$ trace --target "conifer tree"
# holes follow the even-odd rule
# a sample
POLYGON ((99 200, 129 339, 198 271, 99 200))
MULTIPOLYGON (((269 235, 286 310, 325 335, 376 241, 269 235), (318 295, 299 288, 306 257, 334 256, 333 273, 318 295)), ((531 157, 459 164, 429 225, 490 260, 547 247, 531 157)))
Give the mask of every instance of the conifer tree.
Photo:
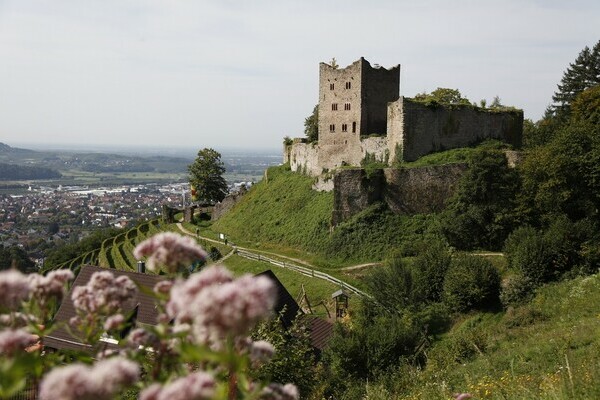
POLYGON ((586 46, 579 54, 575 61, 569 65, 558 85, 558 90, 553 96, 553 104, 547 111, 547 116, 556 116, 562 119, 569 116, 571 102, 576 98, 578 94, 591 87, 600 84, 600 41, 591 49, 586 46))

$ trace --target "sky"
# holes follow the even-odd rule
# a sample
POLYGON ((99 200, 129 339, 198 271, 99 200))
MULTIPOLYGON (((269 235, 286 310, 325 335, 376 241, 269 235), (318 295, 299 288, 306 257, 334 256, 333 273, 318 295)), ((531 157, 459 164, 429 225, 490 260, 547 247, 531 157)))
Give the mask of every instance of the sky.
POLYGON ((592 47, 600 38, 600 1, 466 0, 358 0, 263 0, 144 0, 0 0, 0 142, 12 145, 68 145, 72 147, 111 146, 201 148, 205 147, 253 149, 281 147, 283 136, 303 137, 303 122, 318 101, 318 64, 334 59, 343 68, 361 57, 387 68, 401 63, 400 95, 409 97, 441 87, 455 88, 472 101, 500 97, 502 103, 524 109, 526 119, 540 120, 566 68, 585 46, 592 47))

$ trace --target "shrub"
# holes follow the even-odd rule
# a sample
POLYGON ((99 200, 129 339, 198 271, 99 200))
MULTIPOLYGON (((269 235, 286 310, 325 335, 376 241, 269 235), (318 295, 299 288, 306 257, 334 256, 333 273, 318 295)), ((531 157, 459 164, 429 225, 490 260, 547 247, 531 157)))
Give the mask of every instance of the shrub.
POLYGON ((521 273, 514 275, 507 279, 505 283, 503 283, 500 294, 500 300, 504 307, 514 306, 522 303, 528 300, 533 296, 535 287, 530 279, 521 273))
POLYGON ((497 271, 490 262, 480 257, 468 255, 461 255, 453 259, 444 281, 444 286, 443 297, 444 301, 452 310, 460 312, 467 311, 473 309, 484 309, 493 307, 498 304, 500 285, 500 277, 497 271))
POLYGON ((510 235, 505 244, 504 250, 506 254, 509 266, 529 280, 533 288, 543 283, 556 280, 568 272, 579 273, 593 273, 597 268, 599 259, 598 255, 597 244, 593 237, 595 229, 593 223, 586 219, 573 223, 565 216, 559 216, 544 232, 538 231, 530 227, 519 228, 510 235))
POLYGON ((216 261, 222 258, 222 254, 219 250, 219 249, 214 246, 211 246, 210 248, 209 255, 210 259, 214 261, 216 261))
POLYGON ((415 273, 415 295, 420 301, 429 302, 441 301, 445 276, 451 262, 451 254, 445 241, 440 238, 432 238, 428 243, 428 247, 424 248, 420 254, 415 258, 413 265, 415 273))
POLYGON ((506 241, 504 250, 506 255, 509 267, 519 272, 530 281, 534 288, 548 279, 550 267, 550 262, 551 256, 545 242, 542 234, 532 227, 522 227, 514 231, 506 241))
POLYGON ((389 311, 396 310, 402 310, 413 305, 414 301, 413 294, 414 282, 412 268, 397 254, 393 254, 384 266, 373 270, 370 274, 365 277, 365 283, 367 286, 367 291, 372 294, 375 305, 380 306, 389 311))

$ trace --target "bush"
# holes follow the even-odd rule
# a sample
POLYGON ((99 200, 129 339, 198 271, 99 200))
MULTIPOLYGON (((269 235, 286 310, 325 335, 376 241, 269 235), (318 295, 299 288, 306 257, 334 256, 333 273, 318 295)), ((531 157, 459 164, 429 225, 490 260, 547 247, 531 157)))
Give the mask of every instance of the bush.
POLYGON ((398 255, 393 255, 384 266, 373 270, 370 274, 365 277, 365 283, 367 287, 367 291, 373 295, 372 303, 376 306, 383 307, 386 311, 403 310, 412 306, 414 302, 413 293, 414 283, 412 268, 398 255))
POLYGON ((415 275, 415 284, 414 292, 418 300, 424 302, 436 302, 441 300, 443 289, 445 276, 451 262, 451 254, 445 241, 440 238, 434 238, 428 242, 428 247, 424 248, 420 254, 416 257, 413 264, 415 275))
POLYGON ((592 273, 596 271, 600 260, 597 241, 593 238, 595 230, 594 225, 591 221, 586 219, 576 222, 572 222, 565 216, 559 216, 544 232, 528 227, 519 228, 510 235, 505 244, 505 251, 509 266, 529 280, 533 288, 543 283, 553 281, 562 277, 567 273, 592 273))
POLYGON ((531 280, 523 274, 519 273, 510 277, 502 286, 500 294, 500 300, 504 307, 507 307, 521 304, 528 300, 533 296, 535 288, 531 280))
POLYGON ((443 298, 445 303, 454 311, 462 312, 474 309, 481 309, 492 308, 498 305, 500 286, 500 277, 497 271, 490 262, 480 257, 468 255, 461 255, 453 259, 444 281, 444 287, 443 298))
POLYGON ((214 246, 212 246, 210 247, 209 256, 212 261, 216 261, 222 258, 222 254, 219 250, 219 249, 214 246))
POLYGON ((523 227, 516 230, 510 235, 505 244, 505 252, 509 266, 523 275, 532 285, 532 287, 537 287, 543 282, 547 281, 550 274, 551 256, 549 249, 547 247, 542 234, 532 227, 523 227))

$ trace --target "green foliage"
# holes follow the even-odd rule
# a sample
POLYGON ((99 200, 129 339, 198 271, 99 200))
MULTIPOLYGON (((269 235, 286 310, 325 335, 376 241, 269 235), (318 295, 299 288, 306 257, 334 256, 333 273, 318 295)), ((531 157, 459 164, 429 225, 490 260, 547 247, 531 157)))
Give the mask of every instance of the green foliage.
POLYGON ((553 116, 564 121, 570 116, 571 110, 571 104, 579 94, 590 88, 600 84, 600 41, 598 41, 591 50, 586 46, 579 54, 575 61, 569 65, 558 85, 558 90, 553 96, 553 104, 547 112, 547 116, 553 116))
POLYGON ((571 105, 572 111, 572 119, 576 122, 586 122, 592 125, 600 126, 600 84, 582 91, 573 101, 571 105))
POLYGON ((560 216, 543 232, 530 227, 523 227, 518 229, 510 235, 505 244, 505 251, 510 268, 522 274, 524 282, 517 283, 520 285, 529 285, 534 288, 544 283, 559 279, 566 273, 589 273, 594 271, 599 267, 597 253, 598 240, 596 236, 596 226, 589 220, 583 220, 576 222, 572 222, 565 216, 560 216))
POLYGON ((574 220, 589 216, 597 215, 600 204, 600 125, 591 125, 584 122, 574 122, 557 128, 554 132, 552 139, 545 145, 534 148, 528 154, 520 169, 523 182, 523 190, 520 199, 521 207, 529 213, 531 218, 545 218, 552 219, 553 214, 565 214, 574 220))
POLYGON ((231 211, 224 215, 214 224, 212 229, 217 232, 223 232, 234 238, 244 238, 257 241, 296 246, 305 249, 316 249, 327 238, 332 209, 333 198, 332 193, 311 191, 312 179, 306 176, 286 171, 285 167, 274 167, 267 170, 267 178, 252 186, 231 211))
POLYGON ((384 168, 388 167, 387 162, 377 159, 375 155, 367 152, 363 160, 361 160, 361 167, 364 168, 367 173, 367 176, 370 176, 375 171, 384 168))
POLYGON ((371 317, 360 317, 351 327, 340 324, 336 325, 333 336, 325 353, 325 361, 330 368, 335 382, 336 378, 341 381, 350 381, 354 379, 373 379, 399 364, 404 360, 414 360, 416 350, 423 339, 423 332, 419 322, 409 315, 388 314, 371 317))
POLYGON ((44 268, 49 268, 63 263, 72 259, 76 258, 85 253, 92 251, 101 247, 104 240, 113 237, 121 232, 121 231, 115 228, 109 228, 95 231, 86 237, 76 242, 63 245, 49 251, 44 261, 44 268))
POLYGON ((427 245, 416 257, 413 261, 413 267, 416 276, 415 281, 415 293, 418 300, 422 302, 437 302, 441 301, 444 285, 444 280, 451 263, 451 254, 446 242, 437 236, 427 241, 427 245))
POLYGON ((428 94, 424 92, 416 95, 413 100, 424 103, 428 105, 434 105, 438 104, 443 105, 470 105, 471 103, 468 99, 463 97, 458 89, 441 88, 437 88, 437 89, 428 94))
POLYGON ((506 307, 518 305, 530 299, 534 295, 535 286, 529 277, 520 272, 509 277, 503 282, 500 294, 500 302, 506 307))
POLYGON ((295 319, 291 326, 286 330, 282 325, 279 318, 273 318, 258 325, 254 330, 251 336, 253 340, 264 340, 272 344, 275 349, 275 356, 268 362, 253 370, 252 376, 257 380, 275 382, 293 382, 298 388, 304 399, 312 391, 315 384, 316 362, 314 352, 310 340, 310 334, 305 323, 309 321, 300 317, 295 319))
POLYGON ((397 312, 408 308, 412 308, 415 301, 414 296, 414 283, 413 270, 409 264, 397 255, 390 258, 384 266, 375 269, 364 278, 368 293, 372 294, 373 298, 368 301, 373 303, 373 306, 381 307, 390 312, 394 311, 397 312))
POLYGON ((25 250, 18 246, 4 247, 0 245, 0 270, 4 270, 12 268, 15 268, 24 273, 27 273, 35 271, 35 264, 28 256, 25 250))
POLYGON ((285 146, 289 146, 293 144, 293 139, 288 136, 285 136, 283 140, 284 147, 285 146))
POLYGON ((305 126, 304 132, 309 142, 316 142, 318 139, 318 103, 313 109, 312 114, 305 119, 304 124, 304 128, 305 126))
POLYGON ((202 201, 217 202, 221 201, 226 195, 228 191, 228 187, 223 175, 225 172, 225 168, 224 164, 221 160, 221 154, 213 149, 205 148, 199 151, 195 160, 188 168, 190 183, 194 190, 193 196, 202 201))
POLYGON ((474 309, 487 309, 495 307, 498 303, 500 287, 500 277, 497 271, 490 262, 480 257, 464 254, 454 258, 445 276, 443 296, 444 302, 450 306, 453 310, 462 312, 474 309))
POLYGON ((407 216, 393 213, 382 204, 375 204, 338 225, 329 237, 327 241, 323 242, 323 253, 328 257, 343 260, 353 259, 357 261, 362 260, 381 260, 392 250, 399 247, 408 242, 420 239, 424 235, 429 236, 436 233, 436 215, 421 215, 407 216))
POLYGON ((516 195, 520 188, 520 180, 517 172, 509 167, 505 156, 502 151, 482 147, 473 153, 469 162, 469 168, 459 183, 459 187, 447 210, 443 213, 442 222, 444 234, 451 245, 459 249, 467 250, 476 248, 499 249, 508 235, 516 224, 516 218, 514 211, 516 204, 516 195))
POLYGON ((209 256, 212 261, 216 261, 222 258, 222 254, 218 248, 214 246, 211 246, 209 250, 209 256))

